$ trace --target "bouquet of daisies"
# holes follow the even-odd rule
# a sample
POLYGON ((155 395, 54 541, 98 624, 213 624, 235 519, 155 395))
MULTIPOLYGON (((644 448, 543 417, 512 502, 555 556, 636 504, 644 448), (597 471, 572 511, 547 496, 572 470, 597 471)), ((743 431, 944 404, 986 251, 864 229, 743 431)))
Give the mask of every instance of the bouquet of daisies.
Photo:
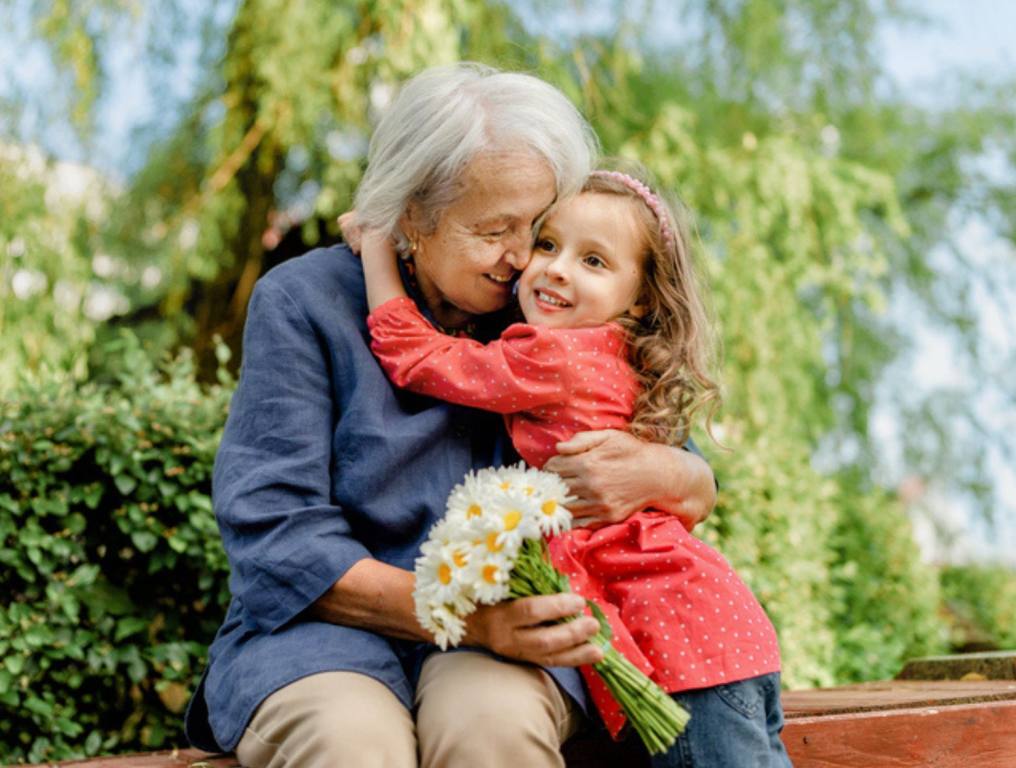
MULTIPOLYGON (((445 517, 433 527, 416 563, 415 611, 422 626, 434 634, 436 643, 443 649, 459 644, 465 632, 465 618, 480 604, 494 604, 505 599, 570 592, 569 579, 551 564, 545 538, 569 529, 572 517, 566 505, 574 500, 561 478, 554 474, 520 465, 471 472, 450 494, 445 517)), ((611 645, 611 629, 599 607, 587 600, 590 611, 600 621, 600 630, 591 640, 603 649, 606 657, 593 667, 651 753, 666 752, 684 728, 690 715, 611 645)))

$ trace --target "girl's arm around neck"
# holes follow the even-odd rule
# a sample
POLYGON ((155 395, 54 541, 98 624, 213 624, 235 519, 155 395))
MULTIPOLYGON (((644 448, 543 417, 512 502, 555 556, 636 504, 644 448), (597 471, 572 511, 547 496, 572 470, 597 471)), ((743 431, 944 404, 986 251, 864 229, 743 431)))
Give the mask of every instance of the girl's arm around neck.
POLYGON ((360 245, 369 309, 372 311, 389 300, 407 296, 399 271, 397 261, 398 257, 390 238, 384 237, 375 231, 365 231, 360 245))

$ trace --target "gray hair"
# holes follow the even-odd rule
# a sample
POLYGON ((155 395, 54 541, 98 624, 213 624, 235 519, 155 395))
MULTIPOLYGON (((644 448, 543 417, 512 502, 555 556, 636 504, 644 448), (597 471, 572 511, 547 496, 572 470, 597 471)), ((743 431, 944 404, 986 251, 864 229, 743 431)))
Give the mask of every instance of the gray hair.
POLYGON ((407 244, 398 222, 412 202, 417 204, 426 226, 435 227, 440 214, 461 194, 460 175, 473 158, 486 151, 528 150, 546 160, 555 175, 558 199, 577 192, 590 171, 599 147, 592 129, 568 99, 557 88, 534 76, 502 71, 476 63, 459 64, 429 68, 406 82, 374 132, 369 145, 367 169, 354 197, 359 221, 367 228, 378 229, 396 237, 401 248, 407 244))

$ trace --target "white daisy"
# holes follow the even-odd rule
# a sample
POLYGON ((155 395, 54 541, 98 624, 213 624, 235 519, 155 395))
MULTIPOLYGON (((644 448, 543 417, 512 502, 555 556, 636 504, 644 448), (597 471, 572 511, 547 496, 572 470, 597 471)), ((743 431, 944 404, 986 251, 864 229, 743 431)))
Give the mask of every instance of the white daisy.
POLYGON ((471 546, 465 542, 453 542, 441 545, 437 542, 427 541, 422 548, 423 554, 415 561, 416 588, 433 601, 443 603, 453 602, 469 583, 467 568, 471 552, 471 546))
POLYGON ((554 535, 571 527, 571 513, 566 506, 576 500, 565 483, 556 473, 532 470, 527 475, 528 487, 534 488, 532 496, 538 503, 538 517, 540 531, 545 535, 554 535))
POLYGON ((526 474, 527 470, 526 465, 522 462, 518 462, 517 464, 505 467, 500 467, 493 471, 493 475, 498 488, 503 491, 518 490, 522 490, 526 484, 526 474))
POLYGON ((446 650, 449 645, 456 646, 460 643, 465 633, 465 622, 463 616, 458 613, 455 607, 439 604, 428 604, 422 616, 418 606, 417 613, 418 619, 423 627, 434 635, 435 642, 442 650, 446 650))
POLYGON ((485 508, 489 501, 492 490, 496 484, 488 479, 489 470, 482 470, 478 472, 471 472, 464 478, 463 482, 455 486, 448 499, 447 506, 446 520, 469 521, 482 516, 485 508))
POLYGON ((498 532, 498 541, 511 553, 512 559, 525 538, 535 538, 541 535, 539 524, 540 511, 538 501, 535 497, 526 495, 522 489, 514 488, 499 495, 490 506, 490 512, 485 521, 484 534, 493 530, 498 532))
POLYGON ((485 547, 475 550, 475 556, 472 560, 469 568, 472 578, 472 590, 478 603, 487 604, 494 604, 509 597, 509 582, 514 561, 501 551, 490 552, 485 547))

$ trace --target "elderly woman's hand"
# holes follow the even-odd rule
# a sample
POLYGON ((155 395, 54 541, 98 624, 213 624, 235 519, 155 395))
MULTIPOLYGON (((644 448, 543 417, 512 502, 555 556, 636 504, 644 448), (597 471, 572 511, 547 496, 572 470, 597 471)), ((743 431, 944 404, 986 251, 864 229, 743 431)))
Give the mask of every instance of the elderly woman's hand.
POLYGON ((597 663, 603 659, 603 650, 587 641, 599 630, 598 622, 592 617, 581 616, 569 622, 555 623, 561 619, 575 616, 585 608, 585 601, 574 593, 521 598, 488 606, 480 606, 467 619, 467 629, 463 644, 484 647, 502 656, 543 666, 577 666, 597 663))
POLYGON ((622 521, 635 512, 651 507, 677 515, 689 530, 708 515, 715 504, 716 496, 713 474, 706 461, 690 452, 640 440, 628 433, 616 430, 580 432, 570 440, 556 445, 559 453, 547 462, 544 468, 560 474, 578 500, 569 506, 576 519, 587 524, 606 524, 622 521))

